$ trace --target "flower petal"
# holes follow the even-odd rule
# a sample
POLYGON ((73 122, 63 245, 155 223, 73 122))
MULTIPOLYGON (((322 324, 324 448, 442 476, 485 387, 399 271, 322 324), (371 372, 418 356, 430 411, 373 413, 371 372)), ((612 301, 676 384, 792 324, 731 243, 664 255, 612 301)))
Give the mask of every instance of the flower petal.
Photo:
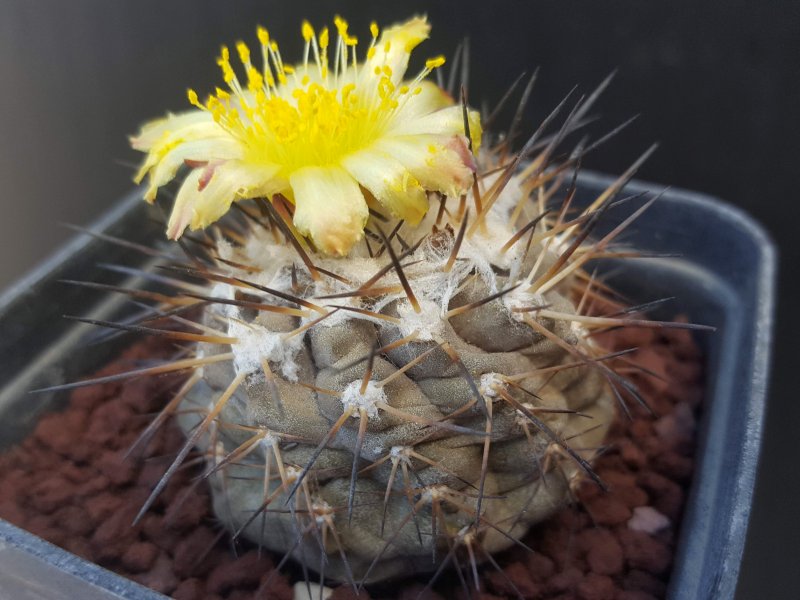
POLYGON ((214 124, 212 116, 207 112, 196 110, 192 110, 174 114, 170 113, 162 118, 151 121, 143 125, 137 135, 130 138, 131 146, 137 150, 148 151, 166 135, 197 125, 214 124))
POLYGON ((167 231, 167 238, 175 240, 179 239, 186 227, 191 223, 194 211, 193 207, 200 192, 198 191, 200 178, 203 173, 203 169, 193 169, 184 180, 178 192, 168 224, 167 231))
POLYGON ((368 62, 369 68, 364 71, 371 74, 376 67, 388 66, 391 70, 391 80, 395 85, 402 80, 407 69, 410 53, 417 45, 428 38, 431 27, 425 17, 415 17, 403 23, 392 26, 383 31, 375 46, 375 53, 368 62))
POLYGON ((228 211, 232 201, 256 197, 269 197, 286 187, 286 180, 276 177, 280 167, 273 165, 252 165, 233 160, 210 166, 214 172, 204 186, 204 181, 210 175, 205 168, 194 169, 187 177, 180 189, 169 221, 167 234, 170 239, 178 239, 188 225, 194 230, 206 227, 220 218, 228 211))
POLYGON ((349 155, 342 159, 342 165, 356 181, 372 193, 374 197, 396 217, 403 219, 412 224, 417 224, 428 210, 428 200, 425 191, 418 181, 403 164, 387 153, 373 146, 366 149, 349 155))
MULTIPOLYGON (((393 136, 423 134, 443 134, 447 135, 464 134, 464 127, 463 108, 459 105, 454 105, 414 119, 397 119, 386 135, 393 136)), ((468 115, 473 148, 476 153, 479 147, 482 131, 480 123, 480 114, 476 111, 469 111, 468 115)))
POLYGON ((407 102, 403 103, 393 119, 400 120, 414 119, 437 111, 444 108, 453 106, 453 98, 444 90, 431 81, 425 80, 417 84, 421 91, 417 94, 414 94, 407 102))
POLYGON ((382 139, 375 144, 376 148, 391 156, 404 165, 425 189, 438 191, 450 197, 456 197, 460 195, 472 185, 475 166, 473 159, 467 147, 466 138, 461 136, 415 135, 386 138, 382 139))
MULTIPOLYGON (((172 115, 149 124, 143 126, 139 136, 131 139, 132 147, 149 153, 134 178, 135 183, 141 182, 143 178, 172 152, 188 142, 197 141, 224 141, 231 140, 230 135, 209 117, 207 113, 200 111, 194 111, 177 115, 172 115), (199 119, 195 113, 199 113, 203 118, 199 119)), ((148 190, 148 201, 152 201, 155 195, 148 190)))
POLYGON ((290 175, 289 180, 293 191, 295 203, 294 225, 303 235, 309 235, 317 246, 326 253, 344 255, 363 235, 363 230, 369 214, 366 202, 356 181, 343 168, 336 166, 306 167, 297 170, 290 175))
POLYGON ((162 156, 149 172, 148 188, 145 194, 145 200, 151 202, 156 198, 157 189, 172 180, 180 167, 187 160, 198 162, 208 162, 241 158, 241 145, 231 138, 211 138, 190 141, 179 144, 162 156))

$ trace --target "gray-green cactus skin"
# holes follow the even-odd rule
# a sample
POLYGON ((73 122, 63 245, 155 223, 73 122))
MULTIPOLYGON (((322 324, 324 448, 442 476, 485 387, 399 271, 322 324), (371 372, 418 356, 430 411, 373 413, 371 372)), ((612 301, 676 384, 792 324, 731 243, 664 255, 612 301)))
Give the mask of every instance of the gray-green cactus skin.
POLYGON ((530 222, 540 216, 536 202, 527 204, 521 219, 511 217, 521 193, 514 179, 477 226, 471 225, 459 199, 448 200, 416 227, 402 226, 388 242, 378 229, 395 227, 396 223, 371 222, 367 227, 374 235, 343 259, 308 253, 315 266, 307 266, 287 242, 265 228, 251 227, 243 244, 218 243, 217 250, 229 268, 216 270, 201 321, 207 329, 228 336, 225 343, 198 343, 198 357, 232 356, 199 368, 182 401, 180 423, 190 437, 205 418, 204 434, 194 436, 207 461, 215 514, 228 529, 262 547, 293 558, 332 580, 372 582, 437 568, 458 553, 470 553, 477 562, 516 543, 532 525, 548 517, 570 500, 573 483, 592 473, 589 465, 615 413, 607 374, 586 358, 604 354, 582 327, 578 307, 590 286, 570 246, 578 228, 558 227, 554 219, 540 219, 527 236, 509 245, 518 229, 511 221, 530 222))

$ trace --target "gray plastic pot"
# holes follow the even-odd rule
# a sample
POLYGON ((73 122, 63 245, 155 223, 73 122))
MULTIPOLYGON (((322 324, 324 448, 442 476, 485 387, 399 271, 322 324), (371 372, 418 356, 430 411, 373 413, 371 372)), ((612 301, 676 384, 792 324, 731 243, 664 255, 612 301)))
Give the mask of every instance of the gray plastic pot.
MULTIPOLYGON (((668 314, 685 313, 695 322, 717 326, 717 333, 699 338, 707 357, 707 389, 700 431, 696 470, 683 521, 668 593, 669 598, 733 599, 742 555, 760 447, 766 391, 774 304, 775 248, 760 226, 743 213, 714 198, 684 190, 670 189, 639 219, 627 235, 626 242, 645 252, 677 254, 678 258, 632 260, 614 272, 612 284, 636 302, 674 295, 668 314)), ((64 285, 58 280, 77 279, 121 283, 125 277, 97 266, 105 262, 138 266, 139 255, 84 233, 0 297, 0 446, 7 447, 27 435, 40 411, 58 409, 65 395, 29 396, 28 390, 77 379, 108 361, 118 343, 78 347, 85 329, 60 318, 66 313, 106 319, 120 309, 121 299, 64 285)), ((20 598, 32 593, 44 598, 112 598, 155 599, 163 596, 81 559, 7 523, 0 520, 0 598, 20 598)), ((119 236, 133 241, 150 242, 163 236, 142 206, 134 192, 92 227, 93 231, 119 236)), ((583 174, 577 201, 588 202, 612 180, 602 175, 583 174)), ((626 208, 612 210, 602 224, 608 231, 625 218, 626 208)), ((659 191, 659 186, 632 182, 625 193, 659 191)))

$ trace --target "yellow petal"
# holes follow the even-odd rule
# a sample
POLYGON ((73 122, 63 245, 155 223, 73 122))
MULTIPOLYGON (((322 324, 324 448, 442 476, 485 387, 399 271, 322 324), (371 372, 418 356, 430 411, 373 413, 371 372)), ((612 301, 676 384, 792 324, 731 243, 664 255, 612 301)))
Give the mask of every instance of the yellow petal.
POLYGON ((390 155, 403 164, 425 189, 438 191, 450 197, 456 197, 462 194, 472 185, 475 165, 469 152, 464 136, 413 135, 408 136, 385 138, 376 143, 376 148, 390 155))
POLYGON ((409 55, 416 46, 429 37, 430 26, 425 17, 415 17, 405 22, 389 27, 383 31, 375 46, 375 53, 368 62, 369 68, 364 70, 371 74, 375 67, 388 66, 392 71, 391 80, 396 84, 402 80, 408 66, 409 55))
POLYGON ((172 133, 196 125, 213 124, 213 118, 209 113, 198 110, 191 110, 176 114, 171 113, 162 118, 151 121, 142 126, 139 133, 130 139, 132 147, 137 150, 148 151, 160 140, 167 134, 172 133))
POLYGON ((199 181, 202 174, 202 169, 195 169, 185 178, 178 192, 168 224, 167 231, 168 238, 175 240, 179 239, 183 232, 193 219, 193 207, 195 199, 198 194, 199 181))
POLYGON ((286 182, 276 177, 280 167, 273 165, 251 165, 236 161, 228 161, 217 165, 211 164, 207 167, 195 169, 188 175, 178 193, 168 225, 168 238, 178 240, 187 226, 196 230, 207 226, 216 221, 228 211, 232 201, 256 197, 269 197, 286 186, 286 182))
POLYGON ((371 192, 374 197, 396 217, 404 219, 412 224, 417 224, 428 210, 427 195, 417 179, 412 175, 404 165, 389 154, 373 146, 364 150, 354 153, 342 159, 342 165, 356 181, 371 192))
POLYGON ((133 147, 138 150, 147 151, 148 155, 133 179, 137 184, 171 152, 187 142, 202 140, 226 140, 231 139, 229 135, 205 113, 201 111, 192 111, 202 115, 204 119, 193 119, 194 114, 186 113, 172 116, 147 124, 143 127, 139 137, 132 138, 131 142, 133 147))
POLYGON ((294 225, 304 235, 310 236, 318 248, 329 254, 344 255, 363 235, 363 230, 369 214, 365 199, 356 181, 343 169, 337 166, 305 167, 292 173, 289 178, 295 201, 294 225))
POLYGON ((145 194, 145 200, 152 202, 156 196, 157 189, 172 180, 181 166, 188 160, 199 162, 211 162, 241 158, 241 146, 235 140, 228 138, 213 138, 190 141, 180 144, 168 151, 150 171, 148 188, 145 194))
MULTIPOLYGON (((391 130, 387 132, 387 136, 395 136, 421 134, 441 134, 445 135, 464 134, 464 126, 463 109, 461 105, 454 105, 414 119, 398 119, 394 124, 391 130)), ((480 123, 480 117, 478 111, 468 111, 468 116, 473 147, 473 151, 478 152, 482 131, 480 123)))
POLYGON ((399 119, 416 118, 420 116, 434 112, 447 107, 453 106, 454 102, 452 98, 447 92, 431 81, 425 80, 418 84, 420 92, 414 95, 413 100, 404 104, 397 117, 399 119))

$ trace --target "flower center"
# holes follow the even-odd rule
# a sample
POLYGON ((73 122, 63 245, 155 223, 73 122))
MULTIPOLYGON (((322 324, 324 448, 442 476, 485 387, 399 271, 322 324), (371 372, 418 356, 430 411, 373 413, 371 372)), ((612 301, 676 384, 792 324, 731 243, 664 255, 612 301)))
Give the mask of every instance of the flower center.
MULTIPOLYGON (((413 81, 402 83, 386 62, 392 54, 391 42, 385 42, 378 47, 378 26, 371 24, 372 40, 366 53, 367 62, 358 64, 356 51, 357 39, 349 34, 347 22, 338 17, 335 22, 338 33, 331 66, 329 58, 329 33, 327 27, 317 36, 306 21, 301 29, 306 44, 303 63, 294 67, 283 63, 277 43, 271 40, 266 29, 259 27, 258 32, 263 67, 258 70, 251 61, 249 47, 243 42, 236 43, 237 52, 247 77, 246 87, 242 85, 231 64, 230 51, 224 45, 217 61, 229 90, 218 89, 202 104, 194 90, 188 90, 189 101, 195 106, 210 113, 216 123, 241 142, 245 149, 244 161, 252 163, 280 164, 286 173, 308 165, 322 166, 334 164, 348 154, 367 147, 385 133, 400 112, 421 93, 423 80, 431 71, 444 63, 444 57, 431 58, 413 81)), ((419 40, 411 39, 401 51, 407 53, 419 40)))

